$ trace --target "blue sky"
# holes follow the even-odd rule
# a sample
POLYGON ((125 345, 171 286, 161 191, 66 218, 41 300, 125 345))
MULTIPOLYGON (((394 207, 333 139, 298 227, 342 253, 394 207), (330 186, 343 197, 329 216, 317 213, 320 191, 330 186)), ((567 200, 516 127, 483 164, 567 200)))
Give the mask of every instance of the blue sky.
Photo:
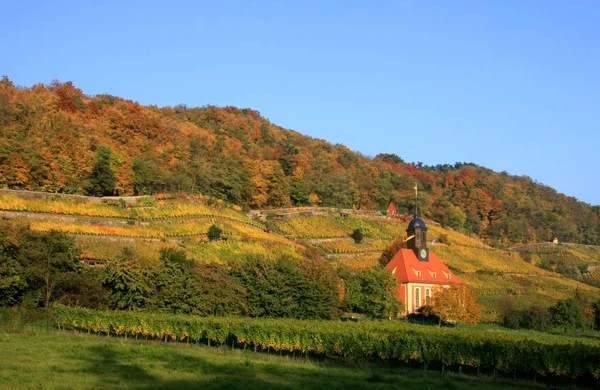
POLYGON ((440 1, 159 1, 2 1, 0 31, 3 38, 0 72, 20 86, 70 80, 87 94, 110 93, 147 104, 200 106, 210 104, 255 108, 277 125, 347 146, 371 157, 383 152, 397 154, 407 161, 436 164, 466 161, 518 175, 525 175, 590 204, 600 204, 600 1, 586 1, 440 1))

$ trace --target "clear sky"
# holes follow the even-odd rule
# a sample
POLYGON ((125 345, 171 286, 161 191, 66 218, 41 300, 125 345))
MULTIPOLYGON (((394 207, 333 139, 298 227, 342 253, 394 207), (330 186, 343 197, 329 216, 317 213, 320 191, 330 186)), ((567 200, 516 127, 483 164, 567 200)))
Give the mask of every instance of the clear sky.
POLYGON ((19 86, 70 80, 86 94, 110 93, 147 104, 200 106, 210 104, 255 108, 275 124, 346 146, 371 157, 383 152, 397 154, 406 161, 430 164, 470 162, 512 174, 525 175, 590 204, 600 204, 600 2, 596 0, 482 1, 326 1, 48 1, 4 0, 0 1, 1 72, 19 86))

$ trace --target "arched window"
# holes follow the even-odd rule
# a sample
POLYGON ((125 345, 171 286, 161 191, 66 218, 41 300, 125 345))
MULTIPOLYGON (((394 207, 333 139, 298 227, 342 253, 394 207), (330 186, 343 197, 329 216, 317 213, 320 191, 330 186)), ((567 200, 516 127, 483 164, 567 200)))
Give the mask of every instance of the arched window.
POLYGON ((425 291, 425 302, 428 306, 430 303, 431 297, 431 293, 429 288, 426 288, 425 291))
POLYGON ((420 288, 416 287, 418 288, 415 288, 415 303, 414 308, 415 310, 421 306, 420 299, 420 288))

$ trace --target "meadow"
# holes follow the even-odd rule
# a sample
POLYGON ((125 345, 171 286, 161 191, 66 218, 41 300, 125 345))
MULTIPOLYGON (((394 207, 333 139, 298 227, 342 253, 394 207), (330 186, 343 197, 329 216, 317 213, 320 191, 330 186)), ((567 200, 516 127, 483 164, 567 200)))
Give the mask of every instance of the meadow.
MULTIPOLYGON (((284 356, 238 349, 233 350, 224 345, 218 347, 195 344, 139 340, 93 335, 21 323, 16 326, 3 324, 0 328, 0 389, 100 389, 186 389, 190 388, 217 389, 308 389, 319 388, 342 389, 503 389, 511 388, 534 389, 546 388, 546 384, 510 378, 465 375, 447 371, 441 376, 439 372, 423 371, 422 367, 410 367, 389 361, 374 361, 367 359, 352 361, 342 361, 324 358, 296 356, 284 356)), ((555 385, 568 384, 555 379, 555 385)))

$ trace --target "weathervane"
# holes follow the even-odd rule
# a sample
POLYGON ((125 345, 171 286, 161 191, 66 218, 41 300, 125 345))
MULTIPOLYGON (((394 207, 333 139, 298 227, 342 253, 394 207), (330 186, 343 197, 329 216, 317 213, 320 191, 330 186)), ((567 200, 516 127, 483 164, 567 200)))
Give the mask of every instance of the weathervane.
POLYGON ((415 189, 415 218, 418 217, 418 182, 415 182, 414 191, 415 189))

